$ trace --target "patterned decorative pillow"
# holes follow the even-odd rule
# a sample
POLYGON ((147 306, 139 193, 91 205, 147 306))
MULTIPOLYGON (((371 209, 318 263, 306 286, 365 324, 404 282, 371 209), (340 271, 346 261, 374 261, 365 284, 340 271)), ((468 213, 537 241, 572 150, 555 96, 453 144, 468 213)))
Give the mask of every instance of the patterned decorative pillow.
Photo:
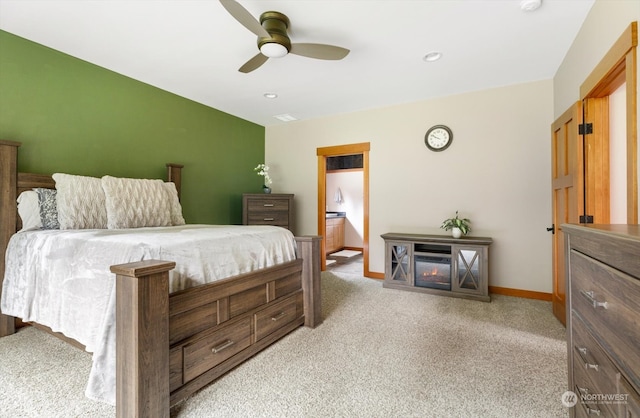
POLYGON ((175 226, 184 225, 185 221, 182 212, 182 208, 178 196, 176 187, 173 182, 164 182, 165 189, 170 207, 171 220, 171 224, 175 226))
POLYGON ((57 195, 58 217, 60 229, 105 229, 107 226, 107 214, 105 202, 105 198, 100 178, 74 175, 59 173, 52 174, 52 176, 56 183, 57 195))
MULTIPOLYGON (((35 189, 22 192, 18 197, 17 202, 18 203, 17 210, 22 223, 22 227, 20 231, 36 230, 42 228, 40 209, 39 196, 35 189)), ((57 219, 57 213, 56 215, 56 221, 57 219)))
POLYGON ((108 229, 117 229, 162 226, 171 226, 171 211, 163 180, 133 179, 105 176, 101 179, 106 201, 108 229))
POLYGON ((38 195, 40 215, 41 224, 43 229, 60 229, 58 218, 57 205, 57 192, 55 189, 37 188, 35 190, 38 195))

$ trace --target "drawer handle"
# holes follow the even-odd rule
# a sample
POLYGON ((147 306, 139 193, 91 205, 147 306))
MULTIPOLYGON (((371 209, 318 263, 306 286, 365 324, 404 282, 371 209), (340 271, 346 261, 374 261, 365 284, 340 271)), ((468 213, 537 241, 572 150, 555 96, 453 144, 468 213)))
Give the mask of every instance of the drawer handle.
POLYGON ((579 392, 584 393, 582 394, 588 395, 589 393, 589 389, 587 388, 582 388, 578 386, 577 389, 578 387, 579 392))
POLYGON ((272 317, 272 321, 277 321, 282 318, 286 315, 286 311, 285 313, 284 311, 272 317))
POLYGON ((267 207, 274 207, 274 204, 270 203, 269 204, 265 204, 262 206, 267 207))
POLYGON ((230 340, 228 340, 218 346, 212 348, 212 353, 216 354, 230 347, 235 344, 234 341, 230 340))
POLYGON ((581 290, 581 294, 586 298, 593 307, 594 309, 600 307, 607 309, 608 305, 606 301, 604 302, 600 302, 595 299, 594 292, 592 291, 587 291, 581 290))
POLYGON ((591 409, 591 408, 587 406, 586 408, 588 416, 589 415, 593 414, 599 416, 601 415, 601 413, 599 409, 591 409))
POLYGON ((595 369, 593 370, 598 371, 599 367, 598 364, 585 363, 585 368, 586 370, 591 369, 595 369))
POLYGON ((265 218, 262 220, 267 221, 274 221, 274 218, 265 218))

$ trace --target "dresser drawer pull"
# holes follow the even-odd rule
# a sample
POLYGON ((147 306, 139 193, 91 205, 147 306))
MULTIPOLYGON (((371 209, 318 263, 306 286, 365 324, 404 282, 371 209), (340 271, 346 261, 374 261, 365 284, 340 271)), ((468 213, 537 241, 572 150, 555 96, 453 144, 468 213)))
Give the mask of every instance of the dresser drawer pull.
POLYGON ((235 344, 235 342, 231 340, 228 340, 218 346, 212 348, 212 353, 216 354, 230 347, 235 344))
POLYGON ((592 409, 588 407, 586 407, 587 413, 589 415, 595 415, 599 416, 601 415, 601 411, 598 409, 592 409))
POLYGON ((274 321, 277 321, 282 318, 286 315, 286 312, 283 311, 276 315, 271 318, 273 322, 274 321))
POLYGON ((597 364, 585 363, 585 368, 586 370, 591 369, 595 369, 593 370, 598 371, 599 367, 599 365, 597 364))
POLYGON ((600 302, 595 299, 593 291, 587 291, 581 290, 581 294, 586 298, 593 307, 594 309, 600 307, 607 309, 608 305, 606 301, 604 302, 600 302))
POLYGON ((265 218, 262 220, 267 221, 274 221, 274 218, 265 218))
POLYGON ((262 205, 265 207, 274 207, 274 204, 270 203, 262 205))

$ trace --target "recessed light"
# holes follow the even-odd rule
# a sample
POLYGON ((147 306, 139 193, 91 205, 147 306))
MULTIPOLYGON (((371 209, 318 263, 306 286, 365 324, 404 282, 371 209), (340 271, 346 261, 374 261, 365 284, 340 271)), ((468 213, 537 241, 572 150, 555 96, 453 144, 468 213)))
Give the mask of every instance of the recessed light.
POLYGON ((278 119, 285 122, 293 121, 298 120, 298 119, 289 114, 281 114, 279 115, 275 115, 274 118, 278 119))
POLYGON ((529 12, 537 10, 541 5, 541 0, 521 0, 520 4, 521 10, 526 11, 524 12, 529 12))
POLYGON ((429 62, 433 62, 438 60, 442 57, 442 53, 435 51, 434 52, 430 52, 426 54, 423 58, 424 61, 429 62))
POLYGON ((275 93, 269 92, 268 93, 264 93, 263 96, 268 99, 274 99, 278 97, 279 96, 275 93))

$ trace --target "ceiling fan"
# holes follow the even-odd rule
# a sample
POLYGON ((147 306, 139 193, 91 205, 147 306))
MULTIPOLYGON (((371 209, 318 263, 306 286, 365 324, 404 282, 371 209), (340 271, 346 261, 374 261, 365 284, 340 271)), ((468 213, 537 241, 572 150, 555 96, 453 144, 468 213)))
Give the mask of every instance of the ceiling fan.
POLYGON ((239 68, 241 73, 248 73, 260 67, 270 58, 278 58, 283 57, 289 53, 312 58, 327 60, 339 60, 344 58, 350 51, 344 48, 331 45, 311 43, 291 43, 287 33, 290 22, 287 16, 279 12, 269 11, 262 13, 258 22, 244 7, 234 0, 219 0, 224 8, 241 24, 258 36, 257 44, 260 52, 239 68))

